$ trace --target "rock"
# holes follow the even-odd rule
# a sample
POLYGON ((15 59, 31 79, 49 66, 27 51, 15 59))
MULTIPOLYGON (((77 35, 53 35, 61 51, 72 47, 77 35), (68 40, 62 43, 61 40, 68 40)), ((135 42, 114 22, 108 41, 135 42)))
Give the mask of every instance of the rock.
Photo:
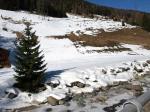
POLYGON ((137 66, 136 67, 135 65, 134 70, 139 73, 143 72, 143 69, 141 67, 137 66))
MULTIPOLYGON (((23 107, 17 108, 15 108, 14 111, 9 111, 12 112, 30 112, 35 109, 39 108, 40 107, 35 105, 32 105, 23 107)), ((7 111, 6 110, 6 112, 7 112, 7 111)))
POLYGON ((12 67, 11 66, 9 59, 9 51, 3 48, 0 48, 0 68, 8 67, 12 67))
POLYGON ((110 72, 113 73, 116 71, 114 69, 110 69, 110 72))
POLYGON ((61 105, 65 104, 65 101, 64 100, 60 100, 59 103, 59 105, 61 105))
POLYGON ((140 85, 132 85, 132 90, 139 91, 143 91, 143 87, 140 85))
POLYGON ((130 70, 130 68, 128 67, 119 67, 119 68, 122 72, 126 72, 130 70))
POLYGON ((77 105, 80 107, 85 107, 86 106, 86 102, 82 97, 77 101, 77 105))
POLYGON ((107 101, 108 97, 106 96, 100 96, 96 98, 96 101, 104 103, 107 101))
POLYGON ((48 103, 49 104, 53 106, 59 105, 59 100, 58 100, 55 98, 51 96, 50 95, 47 99, 48 103))
POLYGON ((41 102, 34 100, 33 99, 32 104, 39 105, 41 104, 41 102))
POLYGON ((41 92, 47 89, 45 86, 46 85, 41 84, 41 87, 38 88, 38 92, 41 92))
POLYGON ((133 91, 133 95, 137 97, 143 94, 143 93, 144 92, 140 91, 133 90, 132 93, 133 91))
POLYGON ((72 99, 72 95, 68 94, 66 94, 66 97, 62 99, 64 102, 67 102, 71 100, 72 99))
POLYGON ((18 96, 19 92, 16 88, 8 88, 10 89, 6 89, 5 93, 7 94, 7 98, 12 99, 16 98, 18 96))
POLYGON ((83 88, 87 85, 78 81, 75 82, 71 83, 71 84, 72 87, 76 86, 80 88, 83 88))
POLYGON ((139 83, 141 82, 135 81, 131 83, 126 85, 125 86, 126 89, 136 91, 143 91, 143 88, 141 84, 139 83))
POLYGON ((145 61, 149 64, 150 64, 150 60, 145 61))
POLYGON ((134 96, 138 96, 142 95, 143 91, 143 88, 141 83, 137 81, 133 81, 135 82, 132 82, 132 91, 134 96))
POLYGON ((108 86, 102 86, 101 89, 101 91, 106 91, 110 89, 110 87, 108 86))
POLYGON ((144 76, 146 76, 150 75, 150 71, 146 71, 144 74, 144 76))
POLYGON ((147 67, 148 65, 149 64, 145 62, 141 65, 144 67, 147 67))
POLYGON ((96 96, 98 93, 95 89, 91 94, 92 96, 96 96))
POLYGON ((63 112, 72 112, 72 110, 62 110, 64 111, 60 111, 63 112))
POLYGON ((95 88, 96 93, 97 92, 100 92, 101 88, 99 87, 100 88, 95 88))
POLYGON ((40 105, 44 105, 44 104, 48 103, 47 99, 43 100, 45 101, 40 102, 40 105))
POLYGON ((17 95, 13 93, 9 93, 8 96, 9 99, 13 99, 17 97, 17 95))
POLYGON ((144 112, 149 112, 150 110, 150 100, 144 107, 144 112))
POLYGON ((99 107, 93 105, 92 104, 91 109, 95 109, 99 107))
POLYGON ((102 69, 102 73, 105 74, 107 74, 107 71, 104 69, 102 69))
POLYGON ((119 86, 120 84, 120 82, 118 81, 114 81, 113 84, 113 86, 119 86))
POLYGON ((118 70, 117 68, 116 73, 121 73, 123 71, 119 69, 118 70))
POLYGON ((52 108, 48 108, 44 111, 48 112, 52 112, 53 109, 52 108))
POLYGON ((69 102, 65 102, 65 104, 64 105, 68 107, 70 106, 70 103, 69 102))
POLYGON ((0 108, 0 112, 19 112, 14 109, 4 109, 0 108))
POLYGON ((73 97, 73 101, 77 101, 82 98, 85 98, 85 93, 80 93, 82 94, 74 94, 73 97))
POLYGON ((49 80, 45 82, 47 83, 46 84, 52 87, 53 88, 55 88, 60 85, 60 84, 59 80, 49 80))
POLYGON ((128 81, 121 81, 120 80, 119 85, 124 85, 128 84, 128 81))

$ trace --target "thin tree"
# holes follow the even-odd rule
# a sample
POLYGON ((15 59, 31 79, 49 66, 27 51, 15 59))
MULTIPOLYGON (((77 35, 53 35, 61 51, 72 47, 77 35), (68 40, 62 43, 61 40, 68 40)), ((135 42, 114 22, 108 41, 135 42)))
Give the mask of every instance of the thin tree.
POLYGON ((22 90, 24 91, 33 92, 38 92, 39 88, 42 86, 42 82, 41 84, 46 68, 45 70, 46 64, 44 64, 44 59, 43 61, 44 55, 41 55, 42 51, 39 50, 40 46, 39 43, 38 38, 35 34, 35 32, 31 32, 32 29, 28 23, 27 26, 24 32, 23 36, 18 42, 16 45, 16 61, 15 72, 16 72, 15 76, 14 76, 17 82, 15 85, 16 86, 22 90))

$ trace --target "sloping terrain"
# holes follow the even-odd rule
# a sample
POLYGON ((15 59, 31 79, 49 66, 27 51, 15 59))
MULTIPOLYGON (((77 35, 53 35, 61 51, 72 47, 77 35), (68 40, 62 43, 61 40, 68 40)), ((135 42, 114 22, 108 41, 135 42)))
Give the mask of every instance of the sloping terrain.
MULTIPOLYGON (((11 68, 6 68, 0 69, 0 109, 11 109, 23 107, 37 104, 45 102, 49 96, 51 96, 59 100, 65 98, 67 93, 78 94, 83 92, 86 93, 90 93, 96 90, 94 89, 105 87, 109 85, 114 85, 114 83, 127 82, 134 79, 139 76, 143 76, 149 72, 150 62, 145 60, 150 59, 150 51, 144 48, 140 45, 148 45, 149 38, 147 36, 149 32, 145 32, 145 37, 142 38, 147 38, 146 42, 139 40, 137 41, 132 41, 142 35, 138 31, 135 26, 127 24, 123 27, 121 22, 114 21, 101 16, 97 19, 98 18, 91 19, 69 14, 66 15, 69 17, 63 18, 46 17, 33 14, 31 14, 28 12, 20 12, 0 10, 0 47, 10 50, 10 59, 12 66, 11 68), (16 80, 12 77, 15 73, 13 69, 14 65, 14 58, 16 37, 16 33, 23 32, 25 27, 24 22, 30 22, 33 29, 39 37, 40 44, 44 54, 47 65, 47 73, 45 77, 48 89, 38 94, 31 94, 19 91, 19 95, 13 99, 9 99, 6 94, 5 95, 6 90, 10 92, 14 92, 12 86, 16 80), (117 45, 109 46, 109 44, 99 45, 89 44, 87 37, 92 43, 95 41, 104 41, 105 37, 109 39, 107 40, 117 41, 117 45), (133 30, 137 30, 136 35, 134 32, 135 37, 131 37, 131 42, 129 37, 125 40, 124 34, 127 38, 127 33, 132 34, 133 30), (111 50, 106 49, 116 49, 125 48, 130 49, 127 50, 111 52, 111 50), (69 37, 72 33, 75 37, 75 41, 69 37), (58 85, 56 87, 51 87, 50 83, 58 85), (124 33, 120 33, 123 31, 127 31, 124 33), (80 40, 77 38, 84 38, 80 40), (83 41, 85 44, 81 45, 83 41), (95 52, 99 50, 102 52, 95 52), (139 45, 132 45, 137 44, 139 45)), ((130 98, 132 94, 124 93, 126 94, 121 93, 114 97, 110 96, 106 104, 98 105, 102 112, 103 112, 103 108, 119 102, 123 97, 130 98), (116 102, 112 102, 115 98, 116 102)), ((42 107, 40 109, 34 111, 43 111, 49 105, 39 105, 42 107)), ((54 107, 56 112, 61 111, 61 105, 60 108, 54 107)), ((73 101, 70 108, 77 108, 73 101)), ((90 107, 84 107, 88 110, 90 107)), ((80 107, 78 111, 83 110, 80 107)))
POLYGON ((85 0, 75 0, 77 1, 71 0, 1 0, 0 3, 0 9, 11 10, 18 11, 22 10, 26 11, 30 11, 32 13, 38 14, 51 16, 56 17, 65 17, 67 16, 66 13, 72 13, 82 15, 86 17, 94 17, 93 13, 94 14, 100 15, 107 16, 107 18, 110 18, 116 21, 120 21, 122 20, 133 25, 137 25, 142 27, 146 30, 150 31, 150 27, 149 29, 150 24, 149 19, 150 21, 150 14, 142 12, 130 10, 116 9, 115 8, 107 7, 91 3, 90 4, 90 0, 89 1, 85 0))

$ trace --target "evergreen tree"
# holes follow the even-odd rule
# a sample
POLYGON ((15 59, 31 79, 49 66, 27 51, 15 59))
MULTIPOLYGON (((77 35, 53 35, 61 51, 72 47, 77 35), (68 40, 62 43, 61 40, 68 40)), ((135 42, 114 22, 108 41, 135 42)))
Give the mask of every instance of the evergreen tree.
POLYGON ((17 50, 16 51, 16 61, 15 72, 18 73, 14 76, 17 82, 15 85, 19 88, 24 91, 33 92, 38 92, 38 90, 41 86, 42 88, 42 83, 41 85, 42 80, 45 70, 46 64, 44 64, 44 60, 43 59, 44 55, 41 55, 41 51, 39 51, 40 46, 38 41, 38 37, 35 34, 35 32, 32 33, 31 31, 32 27, 31 29, 30 25, 27 25, 27 26, 24 32, 26 32, 25 33, 21 39, 20 39, 16 45, 17 50))
POLYGON ((150 17, 149 17, 145 14, 144 13, 143 20, 143 24, 142 24, 144 29, 148 31, 150 31, 150 17))

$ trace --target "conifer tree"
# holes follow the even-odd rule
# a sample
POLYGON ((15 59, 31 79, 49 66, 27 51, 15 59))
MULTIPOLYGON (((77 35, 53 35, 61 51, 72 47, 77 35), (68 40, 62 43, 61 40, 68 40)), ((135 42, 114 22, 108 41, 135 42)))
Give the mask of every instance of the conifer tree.
POLYGON ((142 22, 143 27, 145 30, 150 31, 150 17, 149 17, 145 14, 144 13, 143 20, 143 24, 142 22))
POLYGON ((35 32, 32 33, 31 30, 32 29, 28 23, 27 26, 24 32, 23 36, 18 42, 16 45, 16 64, 15 69, 16 75, 14 76, 17 82, 15 85, 19 88, 24 91, 33 92, 38 92, 38 89, 42 86, 41 82, 45 71, 46 64, 44 64, 44 62, 43 57, 45 56, 40 54, 43 53, 39 50, 40 46, 39 43, 38 38, 35 34, 35 32))

